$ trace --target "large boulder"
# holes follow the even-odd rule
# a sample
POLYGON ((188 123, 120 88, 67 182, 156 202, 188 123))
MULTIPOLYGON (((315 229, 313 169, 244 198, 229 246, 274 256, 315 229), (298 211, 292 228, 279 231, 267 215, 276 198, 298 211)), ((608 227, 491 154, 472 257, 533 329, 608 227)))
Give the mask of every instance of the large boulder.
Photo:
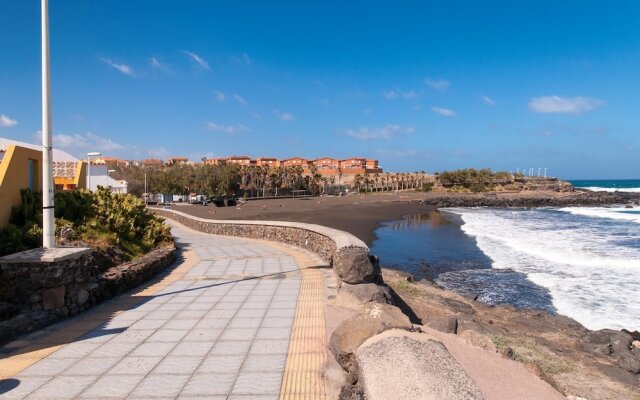
POLYGON ((357 371, 357 364, 355 361, 355 352, 362 343, 369 338, 392 328, 397 328, 409 330, 412 329, 412 325, 408 317, 398 308, 389 304, 373 303, 369 303, 363 307, 358 314, 342 322, 334 331, 331 336, 329 344, 329 349, 337 361, 344 369, 352 374, 357 371))
POLYGON ((623 369, 634 374, 640 373, 640 359, 634 356, 630 350, 626 352, 622 352, 614 356, 616 363, 623 369))
POLYGON ((458 318, 454 315, 450 315, 448 316, 437 316, 427 321, 426 326, 432 329, 445 333, 449 333, 456 334, 458 326, 458 318))
POLYGON ((640 359, 637 352, 634 352, 634 345, 633 347, 634 338, 631 333, 624 331, 620 331, 604 329, 599 331, 589 332, 584 339, 583 346, 588 350, 595 353, 607 355, 613 358, 618 366, 627 371, 636 374, 640 373, 640 359))
POLYGON ((633 340, 632 336, 625 332, 607 329, 588 332, 584 338, 583 345, 586 349, 597 354, 612 355, 612 354, 629 352, 633 340))
POLYGON ((420 399, 429 400, 443 399, 454 400, 484 400, 484 396, 475 382, 450 354, 442 343, 428 339, 424 334, 392 330, 371 338, 362 344, 356 352, 357 362, 359 366, 360 382, 368 400, 420 399))
POLYGON ((336 298, 336 304, 343 307, 354 309, 360 309, 365 303, 378 303, 393 304, 392 296, 388 286, 375 283, 351 284, 343 282, 336 298))
POLYGON ((380 277, 380 268, 376 258, 369 255, 368 250, 363 248, 345 248, 336 252, 333 265, 335 271, 342 281, 351 284, 369 283, 378 281, 380 277))

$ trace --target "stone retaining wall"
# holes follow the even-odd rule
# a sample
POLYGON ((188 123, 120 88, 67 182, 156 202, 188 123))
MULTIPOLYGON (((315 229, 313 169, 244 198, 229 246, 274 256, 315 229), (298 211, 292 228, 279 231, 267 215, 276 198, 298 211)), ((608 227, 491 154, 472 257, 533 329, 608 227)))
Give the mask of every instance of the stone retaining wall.
POLYGON ((176 253, 176 246, 172 243, 153 250, 136 260, 111 268, 100 274, 90 251, 80 252, 76 255, 62 260, 33 262, 15 262, 0 258, 0 304, 12 309, 13 317, 0 322, 0 343, 20 334, 23 334, 80 312, 133 288, 139 285, 173 263, 176 253))
POLYGON ((172 219, 194 230, 212 234, 258 239, 280 242, 309 250, 319 255, 333 265, 338 252, 348 248, 357 248, 368 254, 369 250, 366 244, 351 234, 341 231, 317 225, 300 223, 267 221, 253 221, 209 220, 196 217, 178 211, 155 208, 151 208, 151 211, 158 215, 172 219))

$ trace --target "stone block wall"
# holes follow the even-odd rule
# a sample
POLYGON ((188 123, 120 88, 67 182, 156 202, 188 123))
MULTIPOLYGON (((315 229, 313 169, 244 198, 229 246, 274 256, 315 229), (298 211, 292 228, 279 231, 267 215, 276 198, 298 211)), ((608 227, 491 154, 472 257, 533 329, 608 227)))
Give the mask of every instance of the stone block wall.
POLYGON ((309 250, 317 254, 332 263, 334 259, 337 249, 336 244, 333 239, 320 233, 311 230, 298 227, 286 226, 251 224, 244 224, 236 222, 232 223, 226 223, 223 221, 204 221, 195 219, 169 210, 159 209, 151 209, 155 214, 172 219, 192 229, 203 232, 213 234, 266 240, 284 243, 309 250))
POLYGON ((38 311, 48 311, 54 314, 62 316, 78 312, 88 300, 88 285, 98 272, 97 267, 93 266, 93 258, 90 252, 85 252, 74 257, 55 262, 22 262, 0 261, 0 301, 12 304, 21 312, 38 311))
POLYGON ((157 248, 135 260, 109 269, 101 273, 95 264, 92 254, 88 251, 63 260, 32 262, 13 262, 0 259, 0 303, 13 310, 13 316, 0 322, 0 343, 18 335, 37 329, 80 312, 138 286, 174 262, 176 254, 176 246, 172 243, 157 248))

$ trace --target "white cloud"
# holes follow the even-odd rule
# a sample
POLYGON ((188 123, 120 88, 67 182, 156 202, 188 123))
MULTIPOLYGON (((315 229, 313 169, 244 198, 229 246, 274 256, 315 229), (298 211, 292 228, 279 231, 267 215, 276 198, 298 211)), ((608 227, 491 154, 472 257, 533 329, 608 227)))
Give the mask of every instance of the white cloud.
POLYGON ((201 57, 197 54, 189 51, 184 50, 183 53, 190 57, 192 60, 202 68, 206 70, 210 69, 208 62, 201 57))
POLYGON ((452 117, 456 116, 456 112, 450 109, 436 107, 432 107, 431 109, 434 113, 447 117, 452 117))
POLYGON ((559 113, 579 115, 590 112, 606 103, 601 100, 592 98, 577 96, 579 97, 563 97, 552 95, 554 96, 544 96, 531 98, 528 105, 530 110, 537 113, 559 113))
POLYGON ((482 102, 483 100, 484 104, 491 106, 495 106, 496 104, 496 102, 491 98, 489 96, 483 95, 482 98, 482 102))
POLYGON ((102 61, 108 65, 126 75, 130 76, 134 76, 134 69, 129 66, 123 63, 117 63, 112 61, 112 60, 105 58, 101 58, 101 62, 102 61))
POLYGON ((241 96, 237 94, 234 94, 233 96, 235 100, 239 102, 241 105, 246 106, 248 104, 246 100, 241 96))
POLYGON ((0 114, 0 128, 4 128, 11 127, 17 125, 17 121, 3 114, 0 114))
POLYGON ((405 92, 396 89, 392 89, 387 91, 383 91, 383 96, 387 99, 392 99, 401 98, 407 100, 419 97, 417 93, 413 91, 405 92))
POLYGON ((221 125, 211 122, 207 122, 207 128, 212 131, 219 132, 232 135, 246 132, 250 132, 251 130, 245 126, 241 124, 237 125, 221 125))
POLYGON ((431 87, 434 89, 442 91, 447 90, 451 84, 451 82, 447 80, 441 79, 426 79, 424 82, 426 85, 431 87))
POLYGON ((224 93, 220 91, 215 91, 215 93, 214 93, 216 101, 221 102, 225 101, 226 97, 224 93))
POLYGON ((292 113, 288 112, 284 112, 280 113, 281 112, 276 112, 276 116, 281 120, 286 121, 291 121, 294 119, 294 115, 292 113))
POLYGON ((352 138, 359 140, 370 140, 381 139, 390 140, 400 136, 408 135, 415 132, 415 128, 408 126, 404 126, 389 124, 388 125, 374 129, 363 127, 358 130, 346 130, 345 133, 352 138))
POLYGON ((153 69, 156 69, 161 71, 167 74, 169 74, 172 72, 171 69, 168 64, 166 64, 162 62, 156 57, 151 57, 150 60, 150 64, 153 69))
POLYGON ((90 149, 93 151, 110 151, 123 149, 126 147, 120 144, 119 144, 108 138, 105 138, 90 132, 83 135, 81 134, 53 134, 53 141, 54 147, 58 147, 70 149, 90 149))

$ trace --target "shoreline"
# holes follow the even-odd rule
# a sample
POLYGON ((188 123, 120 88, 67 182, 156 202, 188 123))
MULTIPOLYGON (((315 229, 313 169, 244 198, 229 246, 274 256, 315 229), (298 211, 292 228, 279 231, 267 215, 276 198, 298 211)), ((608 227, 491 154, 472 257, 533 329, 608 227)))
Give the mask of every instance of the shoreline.
MULTIPOLYGON (((401 299, 401 303, 416 320, 430 327, 438 327, 455 316, 457 332, 471 330, 493 343, 491 347, 506 357, 522 362, 531 371, 563 393, 579 394, 588 398, 607 400, 637 396, 640 376, 628 370, 634 368, 630 363, 631 350, 610 346, 615 341, 632 341, 639 333, 628 334, 617 330, 590 330, 569 316, 528 309, 519 309, 506 305, 491 306, 442 287, 427 280, 415 282, 409 273, 383 268, 384 280, 401 299)), ((350 232, 370 245, 376 238, 375 232, 384 222, 398 220, 409 214, 422 214, 439 209, 435 203, 444 202, 487 203, 486 198, 510 202, 543 203, 547 206, 590 205, 604 205, 629 202, 618 196, 595 194, 527 194, 519 197, 512 194, 482 195, 450 195, 414 193, 390 194, 381 194, 303 199, 253 200, 240 207, 215 208, 211 206, 185 205, 173 208, 199 217, 215 219, 257 219, 314 223, 350 232)))
POLYGON ((313 223, 349 232, 365 242, 370 246, 377 237, 375 232, 385 222, 400 220, 409 215, 426 213, 442 208, 467 207, 528 208, 543 207, 594 206, 640 203, 640 194, 620 192, 592 192, 579 190, 566 193, 542 191, 511 193, 512 192, 462 193, 434 192, 385 192, 335 197, 328 196, 324 197, 269 199, 251 200, 238 207, 220 207, 195 205, 176 203, 175 209, 198 217, 211 219, 266 220, 313 223))

